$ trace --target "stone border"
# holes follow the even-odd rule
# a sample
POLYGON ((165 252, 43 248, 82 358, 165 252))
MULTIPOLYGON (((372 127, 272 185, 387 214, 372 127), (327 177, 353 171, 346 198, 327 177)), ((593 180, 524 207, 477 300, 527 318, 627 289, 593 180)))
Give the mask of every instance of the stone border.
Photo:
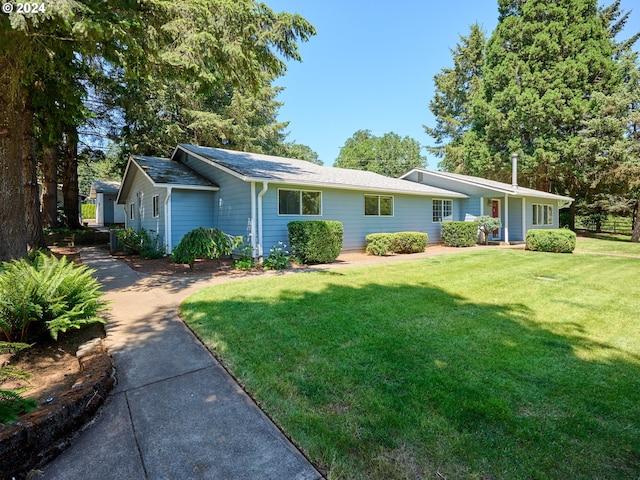
POLYGON ((30 413, 23 415, 16 423, 0 427, 0 479, 5 480, 20 479, 25 478, 28 472, 49 462, 69 445, 72 434, 93 418, 98 409, 104 402, 115 382, 113 360, 104 347, 102 338, 96 338, 80 346, 76 354, 80 365, 80 374, 72 388, 49 403, 30 413))

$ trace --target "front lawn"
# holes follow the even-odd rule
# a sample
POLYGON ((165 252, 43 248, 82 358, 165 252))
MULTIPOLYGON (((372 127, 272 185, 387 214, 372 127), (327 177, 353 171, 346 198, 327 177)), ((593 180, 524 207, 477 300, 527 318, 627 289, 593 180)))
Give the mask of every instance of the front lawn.
POLYGON ((577 239, 576 252, 582 252, 597 253, 619 255, 631 255, 640 257, 640 243, 631 243, 631 235, 611 234, 604 233, 600 234, 593 233, 587 236, 579 236, 577 239))
POLYGON ((288 275, 226 284, 202 290, 184 301, 181 311, 186 321, 279 425, 330 478, 367 479, 461 478, 637 478, 640 474, 640 322, 638 314, 640 260, 596 255, 567 255, 476 248, 467 253, 367 267, 288 275))

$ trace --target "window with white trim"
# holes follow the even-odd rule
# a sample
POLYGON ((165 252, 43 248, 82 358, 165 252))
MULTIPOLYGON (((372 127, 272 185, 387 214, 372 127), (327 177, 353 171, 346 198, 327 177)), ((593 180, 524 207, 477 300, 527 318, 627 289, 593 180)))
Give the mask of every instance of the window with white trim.
POLYGON ((432 222, 437 223, 448 220, 452 220, 452 200, 440 199, 433 199, 432 218, 432 222))
POLYGON ((532 223, 534 226, 549 225, 553 225, 553 206, 546 204, 533 204, 532 219, 532 223))
POLYGON ((322 195, 320 191, 293 190, 283 189, 278 189, 278 215, 299 215, 322 216, 321 209, 322 195))
POLYGON ((393 196, 379 195, 364 195, 364 210, 365 216, 393 216, 394 212, 394 200, 393 196))
POLYGON ((159 216, 159 196, 155 194, 152 198, 152 214, 153 218, 158 218, 159 216))
POLYGON ((134 220, 135 218, 135 203, 131 203, 130 205, 129 212, 129 218, 130 220, 134 220))

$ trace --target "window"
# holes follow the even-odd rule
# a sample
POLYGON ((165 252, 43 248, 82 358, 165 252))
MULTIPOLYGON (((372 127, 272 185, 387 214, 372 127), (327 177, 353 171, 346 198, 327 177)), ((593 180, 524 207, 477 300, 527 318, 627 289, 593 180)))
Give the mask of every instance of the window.
POLYGON ((545 225, 553 225, 553 209, 552 205, 533 204, 533 208, 532 223, 534 226, 545 225))
POLYGON ((278 189, 278 211, 279 215, 308 215, 321 216, 321 192, 317 191, 289 190, 282 189, 278 189))
POLYGON ((134 220, 135 218, 135 205, 133 202, 131 205, 130 203, 129 214, 129 218, 130 220, 134 220))
POLYGON ((364 198, 365 212, 365 216, 393 216, 394 211, 393 200, 393 196, 371 195, 365 195, 364 198))
POLYGON ((433 201, 432 222, 437 223, 447 220, 452 220, 452 200, 444 200, 434 199, 433 201))
POLYGON ((159 196, 155 194, 152 198, 152 208, 153 218, 155 218, 159 217, 159 196))

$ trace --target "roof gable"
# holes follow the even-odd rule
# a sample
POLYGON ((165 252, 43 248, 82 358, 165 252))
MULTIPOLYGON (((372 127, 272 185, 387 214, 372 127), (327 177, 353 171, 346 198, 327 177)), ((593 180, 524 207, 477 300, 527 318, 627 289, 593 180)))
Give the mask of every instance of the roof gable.
POLYGON ((173 160, 159 157, 139 156, 131 156, 127 165, 123 178, 122 185, 118 193, 116 203, 121 203, 121 199, 126 198, 130 189, 136 171, 140 172, 156 187, 168 187, 213 190, 218 190, 219 188, 216 184, 198 174, 185 165, 173 160))
POLYGON ((112 181, 100 181, 94 180, 91 184, 89 198, 96 199, 98 193, 108 194, 112 194, 114 195, 118 193, 120 186, 120 182, 112 181))
POLYGON ((176 150, 180 149, 185 152, 226 171, 231 174, 247 182, 254 181, 267 181, 287 184, 304 185, 366 191, 376 191, 451 198, 467 198, 465 194, 401 179, 387 177, 372 172, 321 166, 307 161, 246 152, 241 152, 222 149, 180 144, 176 150))

